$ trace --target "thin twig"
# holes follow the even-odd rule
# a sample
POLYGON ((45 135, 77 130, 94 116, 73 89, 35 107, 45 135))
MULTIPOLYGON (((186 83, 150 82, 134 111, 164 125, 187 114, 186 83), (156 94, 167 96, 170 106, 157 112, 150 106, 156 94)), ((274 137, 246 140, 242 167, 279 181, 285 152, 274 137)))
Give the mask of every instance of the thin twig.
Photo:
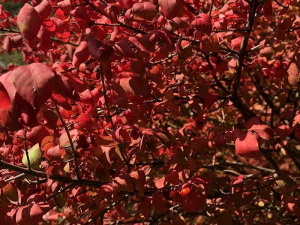
POLYGON ((88 224, 95 222, 96 222, 96 220, 100 217, 101 217, 101 221, 100 225, 102 223, 104 215, 111 209, 124 200, 125 200, 131 196, 132 195, 134 194, 130 193, 132 194, 127 193, 116 201, 112 203, 109 207, 99 213, 94 217, 90 219, 87 223, 88 224))
POLYGON ((29 156, 27 142, 27 131, 28 130, 24 129, 24 145, 26 157, 27 158, 28 170, 31 171, 31 168, 29 156))
MULTIPOLYGON (((35 176, 41 178, 45 178, 47 181, 47 174, 44 172, 32 169, 29 172, 28 168, 23 167, 16 165, 11 164, 0 160, 0 167, 14 171, 26 174, 26 175, 30 175, 35 176)), ((89 180, 85 179, 75 180, 72 178, 64 176, 58 176, 50 175, 49 179, 55 180, 56 181, 60 181, 66 183, 70 183, 78 185, 83 185, 100 187, 101 186, 106 183, 93 180, 89 180)))
MULTIPOLYGON (((105 85, 105 83, 102 68, 101 63, 99 68, 100 70, 100 76, 102 83, 103 88, 103 92, 105 104, 107 111, 108 117, 110 121, 112 129, 115 131, 115 128, 110 111, 110 108, 108 103, 107 92, 105 85)), ((127 167, 129 172, 131 172, 131 171, 128 160, 126 158, 124 153, 123 152, 122 147, 119 143, 118 146, 118 147, 121 154, 122 158, 125 163, 127 167)))
POLYGON ((66 186, 58 191, 52 194, 45 198, 45 201, 49 201, 50 199, 55 197, 61 193, 67 190, 76 184, 71 183, 73 184, 70 184, 66 186))
MULTIPOLYGON (((242 72, 242 69, 244 61, 246 55, 246 51, 248 44, 249 37, 247 34, 245 37, 244 35, 241 45, 240 52, 238 61, 238 65, 236 71, 236 75, 235 80, 233 86, 233 98, 237 98, 237 92, 240 85, 240 81, 242 72)), ((251 12, 249 14, 248 22, 249 26, 249 30, 246 32, 250 35, 252 31, 252 29, 254 22, 255 18, 256 10, 259 4, 258 5, 257 0, 254 0, 253 4, 251 8, 251 12)))
POLYGON ((58 105, 53 100, 53 104, 54 102, 56 112, 63 126, 68 137, 68 139, 70 143, 70 145, 74 159, 75 169, 76 176, 78 180, 80 180, 79 167, 78 168, 77 156, 74 145, 73 146, 73 141, 71 137, 70 133, 67 126, 64 121, 64 120, 61 115, 59 111, 58 105))

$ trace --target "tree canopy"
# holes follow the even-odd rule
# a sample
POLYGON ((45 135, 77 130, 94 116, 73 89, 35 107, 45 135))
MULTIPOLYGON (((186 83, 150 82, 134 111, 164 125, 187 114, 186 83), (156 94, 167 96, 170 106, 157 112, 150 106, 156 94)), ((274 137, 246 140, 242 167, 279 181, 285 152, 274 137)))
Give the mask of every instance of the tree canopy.
POLYGON ((0 4, 0 58, 11 54, 22 55, 22 61, 8 59, 0 68, 0 221, 9 224, 191 224, 298 224, 300 215, 299 192, 300 149, 299 72, 300 61, 299 42, 300 32, 299 1, 283 0, 116 0, 37 0, 0 4), (12 6, 20 7, 16 12, 12 6))

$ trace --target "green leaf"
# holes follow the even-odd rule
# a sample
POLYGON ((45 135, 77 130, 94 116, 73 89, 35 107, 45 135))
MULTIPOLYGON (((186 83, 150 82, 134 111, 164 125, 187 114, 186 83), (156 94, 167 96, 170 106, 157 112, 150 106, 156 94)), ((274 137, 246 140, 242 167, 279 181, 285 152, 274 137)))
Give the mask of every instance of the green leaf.
MULTIPOLYGON (((39 144, 37 142, 37 144, 32 147, 32 148, 28 150, 28 154, 30 163, 30 167, 33 169, 39 169, 39 166, 41 159, 42 154, 40 148, 39 144)), ((27 158, 25 150, 23 155, 22 162, 22 163, 28 167, 28 163, 27 158)))

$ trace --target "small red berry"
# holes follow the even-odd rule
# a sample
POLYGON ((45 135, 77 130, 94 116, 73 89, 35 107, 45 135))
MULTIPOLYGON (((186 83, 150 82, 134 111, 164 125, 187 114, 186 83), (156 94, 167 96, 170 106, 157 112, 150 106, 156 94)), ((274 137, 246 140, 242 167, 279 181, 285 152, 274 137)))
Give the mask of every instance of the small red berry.
POLYGON ((277 60, 274 64, 274 66, 277 70, 278 69, 281 67, 281 63, 277 60))
POLYGON ((184 188, 180 191, 181 196, 182 195, 183 196, 187 196, 190 192, 190 188, 188 187, 186 187, 184 188))

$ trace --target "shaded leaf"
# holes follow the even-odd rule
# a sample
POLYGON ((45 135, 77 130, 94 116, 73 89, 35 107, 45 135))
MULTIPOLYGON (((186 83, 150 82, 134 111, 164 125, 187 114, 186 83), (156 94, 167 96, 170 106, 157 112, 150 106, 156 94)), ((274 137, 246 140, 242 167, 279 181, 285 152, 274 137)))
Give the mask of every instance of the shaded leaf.
POLYGON ((166 199, 163 194, 159 193, 155 193, 157 194, 154 194, 153 199, 153 204, 156 209, 160 212, 162 213, 166 213, 168 210, 168 204, 166 199))

